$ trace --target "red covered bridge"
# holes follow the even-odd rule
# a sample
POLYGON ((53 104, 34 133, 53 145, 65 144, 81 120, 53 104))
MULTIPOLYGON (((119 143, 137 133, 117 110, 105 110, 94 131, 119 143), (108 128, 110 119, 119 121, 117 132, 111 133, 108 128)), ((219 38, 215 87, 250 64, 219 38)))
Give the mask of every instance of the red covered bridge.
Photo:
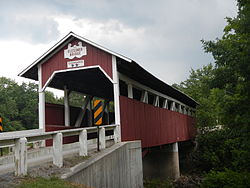
MULTIPOLYGON (((71 32, 61 40, 39 58, 32 64, 20 73, 20 76, 38 81, 39 85, 39 128, 47 131, 80 127, 94 126, 93 109, 93 100, 97 97, 102 99, 104 111, 102 124, 116 124, 120 125, 120 137, 122 141, 137 140, 142 140, 142 148, 146 148, 189 140, 193 138, 195 134, 194 119, 195 108, 197 104, 193 99, 158 79, 143 68, 131 59, 107 49, 71 32), (55 88, 64 91, 64 105, 48 104, 45 101, 45 89, 48 87, 55 88), (70 104, 69 99, 72 91, 83 94, 82 97, 84 100, 82 106, 75 107, 70 104), (111 104, 114 104, 113 109, 111 104)), ((63 141, 68 142, 75 138, 69 138, 63 141)))

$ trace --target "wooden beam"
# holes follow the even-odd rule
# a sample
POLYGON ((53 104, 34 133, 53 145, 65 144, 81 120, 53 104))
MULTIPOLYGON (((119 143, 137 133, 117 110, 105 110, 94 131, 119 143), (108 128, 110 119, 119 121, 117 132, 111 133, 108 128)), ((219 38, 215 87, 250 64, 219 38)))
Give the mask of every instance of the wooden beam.
POLYGON ((86 112, 87 107, 90 101, 92 100, 93 96, 86 96, 86 97, 81 108, 82 109, 79 114, 75 124, 75 127, 80 127, 81 123, 86 112))

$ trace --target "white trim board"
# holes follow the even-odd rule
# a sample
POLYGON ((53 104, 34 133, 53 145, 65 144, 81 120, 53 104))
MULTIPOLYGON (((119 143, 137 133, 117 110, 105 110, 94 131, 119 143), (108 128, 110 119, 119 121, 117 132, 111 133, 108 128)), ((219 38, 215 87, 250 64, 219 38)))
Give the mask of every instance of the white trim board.
POLYGON ((96 68, 99 68, 103 73, 110 81, 111 83, 115 83, 114 82, 107 74, 99 65, 95 65, 95 66, 82 67, 80 68, 66 69, 55 71, 54 71, 45 84, 42 88, 42 90, 43 92, 52 80, 54 76, 58 73, 66 72, 75 71, 84 70, 96 68))

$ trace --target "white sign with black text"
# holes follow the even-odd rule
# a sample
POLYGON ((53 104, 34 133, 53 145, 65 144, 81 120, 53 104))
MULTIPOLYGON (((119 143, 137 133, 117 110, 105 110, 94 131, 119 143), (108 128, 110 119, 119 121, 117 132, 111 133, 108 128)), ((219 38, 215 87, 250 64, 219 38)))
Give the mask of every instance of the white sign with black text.
POLYGON ((64 58, 71 59, 75 58, 79 58, 83 56, 87 55, 87 51, 86 46, 85 48, 82 44, 82 42, 78 42, 78 45, 73 45, 73 47, 71 43, 68 44, 68 48, 64 50, 64 58))
POLYGON ((78 60, 74 61, 68 61, 67 64, 67 68, 72 68, 83 67, 84 65, 84 60, 78 60))

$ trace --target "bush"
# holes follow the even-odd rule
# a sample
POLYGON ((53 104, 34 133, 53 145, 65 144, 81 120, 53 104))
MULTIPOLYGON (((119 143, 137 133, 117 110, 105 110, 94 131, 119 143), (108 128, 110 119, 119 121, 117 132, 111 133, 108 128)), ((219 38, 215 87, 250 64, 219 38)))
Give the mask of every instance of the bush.
POLYGON ((231 169, 237 171, 250 171, 250 135, 248 130, 221 129, 223 130, 217 130, 209 132, 199 135, 197 140, 199 145, 197 151, 193 154, 193 158, 197 167, 204 171, 216 170, 221 171, 226 168, 231 169))
POLYGON ((221 172, 217 171, 210 171, 205 177, 205 178, 202 183, 201 187, 204 188, 246 188, 250 187, 250 173, 246 172, 237 172, 227 169, 226 170, 221 172))

